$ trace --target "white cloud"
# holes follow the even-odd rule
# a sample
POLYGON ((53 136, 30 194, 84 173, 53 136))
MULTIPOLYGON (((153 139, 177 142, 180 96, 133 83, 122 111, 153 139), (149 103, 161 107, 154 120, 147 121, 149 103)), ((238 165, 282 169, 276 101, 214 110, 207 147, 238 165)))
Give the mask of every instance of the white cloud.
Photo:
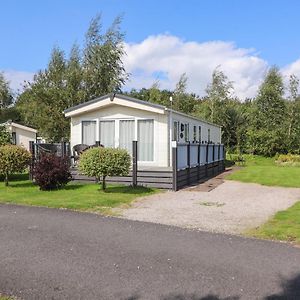
POLYGON ((34 74, 35 73, 30 72, 14 70, 2 70, 3 73, 6 80, 9 81, 11 89, 15 92, 22 91, 23 87, 24 81, 32 81, 34 74))
MULTIPOLYGON (((252 49, 238 48, 233 42, 216 41, 212 41, 200 43, 191 41, 185 41, 175 36, 165 34, 161 35, 151 36, 139 43, 125 43, 125 49, 127 54, 124 58, 125 67, 127 72, 131 73, 130 78, 126 85, 126 89, 135 88, 150 87, 159 78, 161 88, 174 89, 179 78, 182 73, 186 73, 188 77, 188 90, 201 96, 205 94, 205 89, 210 81, 213 70, 218 66, 228 76, 229 80, 233 81, 236 95, 242 99, 255 96, 258 88, 269 66, 268 62, 264 60, 252 49)), ((32 81, 34 73, 24 71, 12 70, 3 70, 6 78, 14 91, 22 90, 22 83, 25 81, 32 81)), ((296 74, 300 79, 300 58, 294 62, 286 66, 281 69, 287 83, 290 74, 296 74)))
POLYGON ((262 59, 251 49, 237 48, 234 43, 219 41, 214 41, 201 43, 185 41, 175 36, 167 35, 158 35, 156 36, 150 36, 140 43, 130 44, 125 44, 127 55, 124 60, 126 70, 132 74, 130 80, 127 84, 127 88, 134 88, 148 87, 153 83, 155 79, 159 79, 161 84, 161 88, 173 89, 181 74, 185 72, 189 78, 188 85, 188 90, 196 93, 200 95, 204 95, 207 84, 210 82, 212 73, 215 68, 220 65, 220 67, 234 84, 236 95, 242 98, 254 96, 261 81, 268 67, 268 63, 262 59))

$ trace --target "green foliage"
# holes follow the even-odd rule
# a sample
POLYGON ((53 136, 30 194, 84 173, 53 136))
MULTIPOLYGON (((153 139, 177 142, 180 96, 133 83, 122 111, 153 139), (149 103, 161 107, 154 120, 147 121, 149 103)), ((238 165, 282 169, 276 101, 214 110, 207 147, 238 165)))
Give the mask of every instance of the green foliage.
POLYGON ((107 176, 124 176, 128 174, 131 163, 130 156, 127 151, 123 149, 107 148, 98 147, 96 148, 92 148, 87 150, 81 154, 79 162, 79 170, 84 174, 88 176, 95 177, 99 182, 102 176, 102 187, 104 191, 106 187, 106 180, 105 182, 107 176))
POLYGON ((24 171, 29 164, 31 159, 31 154, 24 148, 19 146, 13 145, 2 145, 4 146, 0 146, 0 175, 4 175, 4 179, 6 186, 8 185, 9 175, 13 174, 14 173, 20 173, 24 171))
POLYGON ((269 186, 297 187, 300 188, 300 168, 287 166, 288 167, 283 167, 276 165, 274 158, 252 155, 244 155, 245 161, 245 167, 238 170, 226 177, 227 179, 261 184, 269 186))
POLYGON ((0 146, 8 144, 12 143, 11 142, 11 137, 10 133, 9 133, 4 125, 0 125, 0 146))
POLYGON ((0 72, 0 110, 1 110, 10 106, 13 102, 13 97, 11 89, 10 89, 8 81, 5 80, 3 73, 0 72))
POLYGON ((129 205, 132 201, 138 197, 154 194, 157 190, 152 188, 142 187, 138 187, 134 188, 130 186, 112 185, 108 185, 106 192, 99 191, 98 185, 93 184, 80 184, 72 182, 68 184, 60 189, 47 192, 41 191, 37 185, 25 178, 26 176, 28 179, 28 173, 23 176, 18 175, 18 177, 12 178, 9 186, 5 188, 4 184, 0 184, 0 203, 11 203, 24 205, 41 206, 57 208, 65 208, 74 210, 87 211, 109 214, 111 213, 111 209, 120 205, 129 205))
POLYGON ((261 238, 281 240, 292 242, 300 243, 300 202, 298 202, 286 210, 276 213, 274 217, 266 223, 259 227, 248 232, 248 234, 256 237, 261 238))
POLYGON ((277 157, 275 163, 281 166, 300 166, 300 155, 295 155, 289 154, 283 155, 285 154, 282 154, 277 157))
POLYGON ((86 35, 86 45, 82 52, 76 44, 72 48, 68 59, 64 52, 58 47, 53 48, 47 68, 38 72, 34 77, 33 82, 25 84, 23 93, 18 97, 17 108, 20 113, 24 123, 38 129, 39 133, 44 137, 51 142, 58 142, 69 139, 70 129, 70 120, 64 117, 63 112, 65 109, 86 101, 109 92, 119 91, 127 78, 122 62, 122 58, 125 53, 123 47, 123 40, 124 36, 120 31, 121 18, 118 17, 104 34, 101 33, 101 25, 100 18, 96 17, 92 21, 89 29, 86 35))
POLYGON ((104 34, 101 33, 102 23, 99 15, 91 21, 90 26, 86 34, 86 46, 84 51, 83 66, 85 89, 86 89, 88 98, 94 98, 110 92, 115 92, 120 91, 128 77, 128 75, 125 71, 122 60, 125 53, 123 44, 124 36, 120 29, 120 26, 122 18, 120 16, 116 18, 112 24, 104 34))

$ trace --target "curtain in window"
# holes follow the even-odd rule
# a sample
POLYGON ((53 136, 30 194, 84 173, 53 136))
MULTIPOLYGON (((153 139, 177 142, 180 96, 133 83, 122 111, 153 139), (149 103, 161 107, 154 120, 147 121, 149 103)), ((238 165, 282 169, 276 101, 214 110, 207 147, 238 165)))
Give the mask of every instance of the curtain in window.
POLYGON ((115 121, 100 121, 100 143, 105 146, 103 147, 113 148, 115 145, 115 121))
POLYGON ((135 132, 135 121, 133 120, 120 120, 119 125, 119 147, 123 149, 126 149, 130 154, 131 156, 132 152, 132 141, 134 140, 135 132))
POLYGON ((138 160, 141 161, 153 161, 154 157, 154 124, 153 120, 138 120, 138 160))
POLYGON ((95 144, 96 140, 96 121, 83 121, 82 124, 82 144, 91 145, 95 144))

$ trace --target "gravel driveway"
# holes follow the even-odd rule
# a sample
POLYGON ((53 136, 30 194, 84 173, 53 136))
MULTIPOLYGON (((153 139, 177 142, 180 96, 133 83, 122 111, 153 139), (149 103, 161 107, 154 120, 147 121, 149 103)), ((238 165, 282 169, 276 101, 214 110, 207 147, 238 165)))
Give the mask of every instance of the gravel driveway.
POLYGON ((178 226, 188 228, 193 228, 208 231, 230 233, 241 233, 247 229, 255 227, 267 221, 276 212, 288 208, 296 202, 300 200, 300 188, 294 188, 268 187, 257 184, 226 181, 225 182, 209 192, 196 191, 195 189, 183 190, 176 192, 167 192, 142 198, 135 202, 132 207, 121 212, 122 216, 128 219, 158 223, 178 226))

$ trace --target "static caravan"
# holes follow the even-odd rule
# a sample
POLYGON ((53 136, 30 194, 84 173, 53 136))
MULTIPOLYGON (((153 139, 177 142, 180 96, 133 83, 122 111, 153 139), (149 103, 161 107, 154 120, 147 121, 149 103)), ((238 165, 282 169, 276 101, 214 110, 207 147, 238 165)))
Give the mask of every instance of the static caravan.
POLYGON ((70 108, 64 111, 65 116, 71 118, 71 135, 70 139, 71 147, 78 144, 94 145, 98 141, 106 147, 118 147, 126 149, 132 154, 132 141, 138 141, 138 159, 139 167, 171 167, 172 163, 172 142, 176 141, 179 143, 212 143, 217 144, 221 143, 221 127, 211 123, 170 109, 164 106, 118 94, 109 94, 92 100, 70 108))
POLYGON ((37 130, 33 128, 16 123, 11 121, 7 121, 6 123, 0 124, 5 126, 7 130, 11 135, 13 144, 22 146, 29 150, 29 141, 36 142, 37 138, 37 130))

